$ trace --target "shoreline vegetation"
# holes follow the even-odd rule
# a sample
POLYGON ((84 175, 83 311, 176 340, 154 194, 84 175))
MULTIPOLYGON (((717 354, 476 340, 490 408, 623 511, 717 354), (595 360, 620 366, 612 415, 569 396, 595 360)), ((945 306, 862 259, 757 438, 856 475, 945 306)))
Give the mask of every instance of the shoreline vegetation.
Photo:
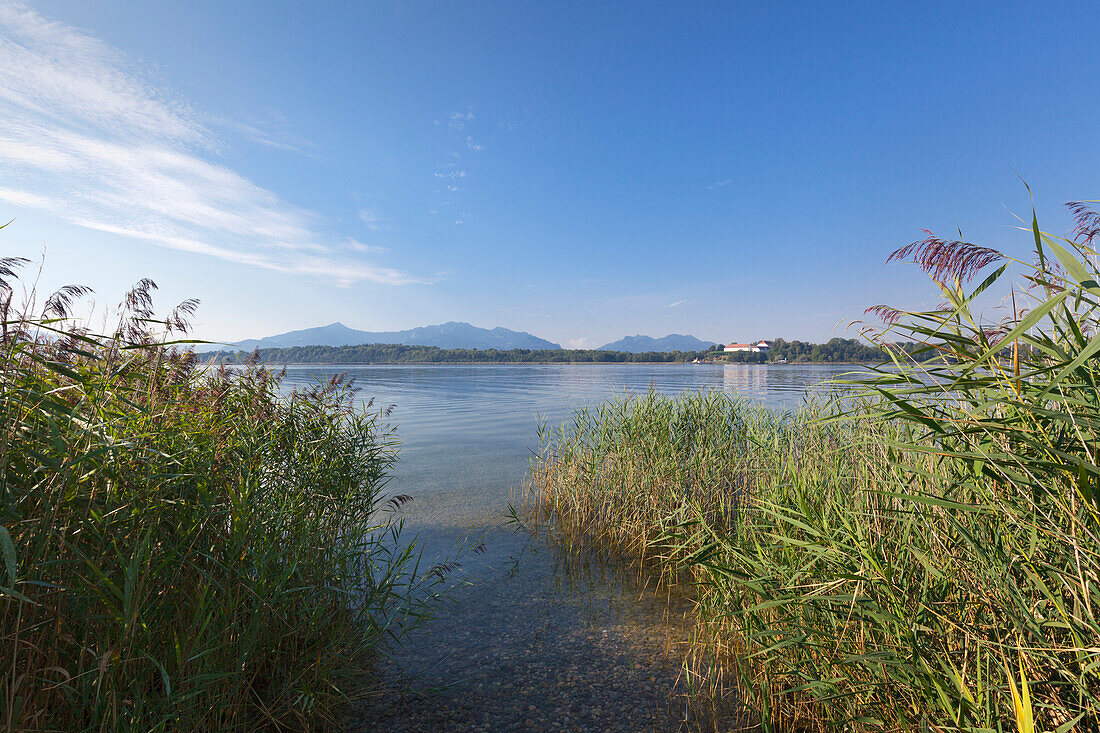
MULTIPOLYGON (((560 547, 634 565, 694 599, 697 630, 684 670, 694 697, 686 724, 695 730, 744 716, 764 730, 866 730, 1067 731, 1100 729, 1100 270, 1093 244, 1100 235, 1100 214, 1074 203, 1077 227, 1069 239, 1047 236, 1033 219, 1034 261, 1019 260, 971 243, 930 237, 897 250, 890 259, 914 262, 929 275, 945 300, 936 310, 908 312, 874 305, 865 334, 889 359, 848 382, 852 393, 781 414, 717 392, 629 396, 580 410, 561 427, 540 426, 541 450, 533 460, 526 510, 560 547), (988 322, 977 309, 1009 277, 999 321, 988 322)), ((183 338, 197 303, 188 300, 163 318, 153 315, 153 282, 144 279, 124 298, 114 330, 98 335, 78 326, 69 313, 88 289, 69 285, 35 305, 33 284, 25 306, 12 302, 24 259, 0 258, 0 722, 4 730, 305 729, 341 727, 348 704, 385 694, 373 668, 383 650, 429 620, 454 561, 421 568, 415 544, 402 541, 394 511, 409 498, 384 491, 397 453, 384 412, 361 409, 342 376, 284 395, 277 375, 253 358, 238 369, 200 363, 183 338)))
POLYGON ((541 453, 535 458, 527 510, 566 548, 618 557, 683 588, 695 598, 699 642, 684 668, 695 681, 697 726, 706 727, 706 712, 731 708, 748 714, 767 730, 867 730, 1068 731, 1100 728, 1100 390, 1100 273, 1092 244, 1100 235, 1100 216, 1082 204, 1072 204, 1077 226, 1071 238, 1047 236, 1033 219, 1034 261, 1021 261, 971 243, 930 237, 898 250, 890 259, 913 261, 931 277, 945 301, 934 311, 906 312, 880 305, 867 310, 882 323, 868 326, 867 336, 889 347, 900 336, 924 344, 924 354, 891 349, 891 363, 849 383, 849 398, 780 414, 718 393, 627 397, 579 412, 559 428, 543 428, 541 453), (974 300, 1011 276, 1016 283, 1003 293, 1008 313, 992 324, 979 315, 974 300), (971 278, 995 265, 993 273, 971 288, 971 278), (929 352, 945 358, 920 363, 929 352))
POLYGON ((414 543, 403 541, 393 511, 409 497, 385 495, 385 486, 397 452, 384 412, 363 409, 340 377, 284 396, 273 373, 256 364, 241 370, 200 368, 192 353, 173 348, 197 303, 188 300, 163 319, 152 314, 153 283, 145 279, 125 297, 115 330, 102 336, 77 327, 68 317, 72 304, 90 291, 70 286, 50 295, 40 310, 12 302, 24 259, 0 259, 0 641, 0 730, 276 730, 337 727, 349 701, 382 694, 372 668, 385 644, 402 638, 430 615, 451 565, 421 568, 414 543))
MULTIPOLYGON (((438 347, 389 344, 368 344, 356 346, 307 346, 261 349, 253 351, 220 351, 201 354, 200 359, 215 363, 236 364, 259 363, 285 365, 445 364, 600 363, 688 363, 694 360, 718 363, 866 364, 880 363, 889 356, 882 348, 852 339, 835 338, 824 344, 776 339, 768 353, 738 352, 724 353, 717 347, 704 351, 645 352, 641 353, 597 350, 463 349, 443 349, 438 347)), ((917 344, 906 344, 901 347, 909 352, 917 351, 917 344)))

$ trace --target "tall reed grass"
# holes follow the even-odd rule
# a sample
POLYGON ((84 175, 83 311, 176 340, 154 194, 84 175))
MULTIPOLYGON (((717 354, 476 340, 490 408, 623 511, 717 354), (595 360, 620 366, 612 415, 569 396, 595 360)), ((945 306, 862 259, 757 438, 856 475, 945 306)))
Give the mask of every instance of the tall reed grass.
POLYGON ((1034 261, 1012 260, 996 250, 930 236, 896 252, 893 259, 912 259, 931 276, 945 300, 934 312, 905 312, 881 306, 870 310, 885 321, 867 335, 891 351, 893 362, 850 382, 861 398, 782 416, 718 395, 630 398, 578 415, 572 424, 548 433, 534 476, 536 493, 558 536, 575 544, 584 541, 694 578, 700 623, 727 679, 765 727, 970 730, 1092 730, 1100 727, 1100 471, 1097 460, 1100 276, 1092 243, 1100 231, 1100 217, 1084 205, 1073 205, 1078 227, 1068 239, 1043 234, 1033 218, 1034 261), (974 304, 1011 275, 1019 279, 1004 291, 1005 316, 988 323, 974 304), (915 340, 934 353, 906 353, 891 344, 915 340), (998 267, 974 289, 965 285, 979 270, 998 267))
POLYGON ((185 329, 194 301, 159 320, 152 313, 153 283, 144 280, 126 297, 116 329, 99 336, 73 325, 67 310, 87 291, 68 287, 50 296, 41 310, 16 307, 18 259, 0 263, 0 730, 319 729, 339 724, 342 704, 375 691, 370 667, 386 637, 399 637, 427 611, 439 573, 420 573, 411 543, 399 543, 391 510, 403 497, 386 498, 383 491, 396 451, 382 416, 358 410, 351 389, 339 379, 284 396, 277 375, 255 366, 233 371, 199 369, 192 354, 165 344, 185 329))

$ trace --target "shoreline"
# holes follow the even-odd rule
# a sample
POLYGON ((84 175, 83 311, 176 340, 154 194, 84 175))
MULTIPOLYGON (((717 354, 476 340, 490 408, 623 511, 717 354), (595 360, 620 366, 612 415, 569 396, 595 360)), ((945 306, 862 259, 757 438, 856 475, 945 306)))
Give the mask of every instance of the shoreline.
MULTIPOLYGON (((261 361, 256 364, 268 366, 274 365, 287 367, 312 366, 332 367, 339 366, 479 366, 569 365, 578 366, 604 366, 608 365, 627 366, 682 366, 686 365, 705 366, 744 366, 767 367, 816 366, 844 365, 857 366, 873 366, 871 362, 855 361, 816 361, 777 363, 747 363, 701 362, 697 364, 690 362, 678 362, 656 361, 649 362, 585 361, 406 361, 399 362, 389 361, 365 362, 267 362, 261 361)), ((242 366, 243 362, 236 363, 209 361, 204 363, 211 365, 242 366)))

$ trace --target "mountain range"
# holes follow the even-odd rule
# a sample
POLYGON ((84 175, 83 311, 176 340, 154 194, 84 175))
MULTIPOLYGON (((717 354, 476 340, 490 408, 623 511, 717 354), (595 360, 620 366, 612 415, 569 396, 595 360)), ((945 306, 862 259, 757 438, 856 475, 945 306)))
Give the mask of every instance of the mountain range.
POLYGON ((337 346, 371 344, 393 344, 431 346, 448 349, 464 348, 469 349, 561 349, 560 345, 534 336, 530 333, 515 331, 499 327, 491 329, 480 328, 464 322, 450 322, 400 331, 372 332, 356 330, 337 322, 329 325, 299 330, 257 339, 248 339, 232 344, 235 349, 250 350, 257 348, 281 348, 312 345, 337 346))
POLYGON ((600 347, 600 350, 618 351, 634 353, 684 351, 705 351, 712 346, 714 342, 707 342, 690 335, 676 334, 670 334, 664 337, 655 339, 651 337, 642 335, 628 336, 600 347))
MULTIPOLYGON (((477 327, 465 322, 451 322, 399 331, 372 332, 353 329, 337 321, 329 325, 298 330, 256 339, 247 339, 231 344, 231 348, 249 351, 259 348, 284 348, 300 346, 348 346, 368 344, 393 344, 423 346, 434 346, 445 349, 499 349, 559 350, 560 345, 524 332, 499 327, 491 329, 477 327)), ((640 353, 648 352, 703 351, 712 346, 712 342, 703 341, 690 335, 670 334, 660 339, 642 335, 629 336, 602 346, 600 350, 640 353)), ((222 346, 211 345, 198 349, 204 351, 226 348, 222 346)))

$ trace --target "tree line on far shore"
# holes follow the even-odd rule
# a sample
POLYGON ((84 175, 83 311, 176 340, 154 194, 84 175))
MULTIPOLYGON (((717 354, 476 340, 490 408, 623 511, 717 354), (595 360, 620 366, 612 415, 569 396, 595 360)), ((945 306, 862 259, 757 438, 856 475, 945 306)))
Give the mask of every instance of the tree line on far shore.
POLYGON ((307 346, 260 349, 256 351, 217 352, 213 357, 218 361, 230 363, 242 363, 255 357, 259 362, 278 363, 314 363, 337 364, 388 363, 567 363, 571 362, 642 363, 667 363, 691 361, 703 354, 694 352, 654 352, 636 353, 613 351, 550 349, 546 350, 524 349, 445 349, 433 346, 386 344, 365 344, 354 346, 307 346))
POLYGON ((219 351, 210 356, 212 361, 228 363, 243 363, 253 360, 265 363, 327 364, 400 363, 679 363, 718 358, 734 363, 765 363, 785 360, 791 363, 878 363, 888 358, 883 350, 854 339, 834 338, 823 344, 776 339, 767 353, 741 352, 722 353, 720 345, 706 351, 645 352, 641 353, 597 350, 467 349, 446 349, 430 346, 387 344, 368 344, 352 346, 306 346, 260 349, 254 352, 238 351, 219 351))
MULTIPOLYGON (((716 346, 706 355, 713 357, 717 351, 723 360, 735 363, 771 363, 785 361, 791 363, 879 363, 889 358, 882 348, 854 339, 848 339, 836 337, 825 343, 815 343, 796 340, 790 341, 781 338, 769 341, 770 347, 766 352, 752 352, 748 351, 721 353, 722 346, 716 346)), ((915 351, 919 345, 913 344, 906 344, 901 347, 908 352, 915 351)))

